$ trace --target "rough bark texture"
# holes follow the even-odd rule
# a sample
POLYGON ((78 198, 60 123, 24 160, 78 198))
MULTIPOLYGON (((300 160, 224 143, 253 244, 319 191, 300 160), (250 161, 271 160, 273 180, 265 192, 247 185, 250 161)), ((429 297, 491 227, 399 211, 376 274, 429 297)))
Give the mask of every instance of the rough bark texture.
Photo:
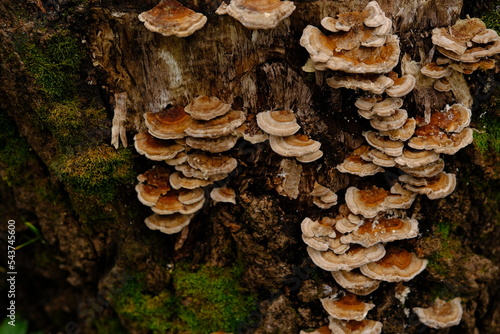
MULTIPOLYGON (((188 38, 166 37, 146 30, 136 15, 155 6, 157 1, 104 0, 100 1, 41 0, 23 3, 9 0, 0 3, 1 113, 0 191, 1 232, 5 232, 7 219, 16 219, 18 244, 35 237, 23 223, 30 222, 40 231, 43 238, 17 251, 17 314, 29 320, 32 329, 68 333, 178 333, 206 333, 220 331, 244 333, 292 333, 326 324, 326 317, 318 298, 333 295, 339 288, 329 274, 312 265, 301 238, 300 223, 304 217, 318 218, 326 213, 314 206, 309 195, 315 180, 337 192, 341 199, 347 186, 389 185, 396 172, 375 177, 361 178, 339 173, 334 167, 362 142, 361 132, 370 126, 357 115, 353 103, 357 95, 352 91, 331 89, 323 82, 327 75, 302 72, 308 53, 297 43, 306 24, 318 26, 322 17, 364 8, 366 1, 297 1, 295 13, 270 31, 249 31, 231 17, 214 15, 219 3, 211 0, 180 1, 209 18, 205 27, 188 38), (299 164, 273 153, 266 142, 255 145, 241 142, 230 152, 240 163, 226 183, 237 191, 237 204, 208 204, 184 233, 168 236, 148 229, 142 221, 150 212, 136 200, 134 177, 155 164, 129 149, 109 147, 114 94, 125 91, 128 96, 127 134, 131 143, 133 135, 144 128, 143 112, 161 110, 169 104, 184 105, 199 94, 216 96, 245 112, 252 121, 258 111, 292 107, 304 132, 321 142, 325 158, 312 164, 299 164)), ((405 285, 412 289, 404 304, 394 296, 401 284, 386 283, 369 297, 377 306, 368 316, 384 323, 384 333, 500 333, 500 291, 498 284, 500 257, 500 197, 498 83, 498 69, 468 76, 473 98, 473 125, 480 130, 473 145, 446 159, 446 171, 457 171, 458 189, 448 198, 432 201, 420 196, 409 211, 420 220, 420 237, 396 243, 431 260, 427 270, 405 285), (443 298, 462 297, 465 313, 461 325, 440 331, 423 327, 414 314, 404 315, 407 308, 430 305, 437 295, 443 298)), ((403 51, 419 62, 430 50, 430 29, 450 24, 466 15, 498 17, 493 3, 464 4, 461 0, 383 1, 379 5, 393 20, 403 51)), ((419 98, 410 96, 405 105, 412 116, 423 112, 419 98)))

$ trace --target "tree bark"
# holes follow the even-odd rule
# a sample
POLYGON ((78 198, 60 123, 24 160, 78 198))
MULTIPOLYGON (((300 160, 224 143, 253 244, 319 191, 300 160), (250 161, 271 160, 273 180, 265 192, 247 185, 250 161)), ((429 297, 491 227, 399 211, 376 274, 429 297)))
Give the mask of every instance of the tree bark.
MULTIPOLYGON (((0 151, 2 233, 6 233, 6 220, 16 220, 18 245, 36 237, 24 222, 34 224, 43 238, 17 250, 17 315, 29 320, 30 328, 62 333, 209 333, 217 330, 234 333, 293 333, 327 324, 327 316, 318 300, 341 290, 329 274, 313 265, 301 239, 300 222, 306 217, 316 218, 337 213, 338 206, 326 211, 317 208, 309 195, 315 181, 337 192, 341 201, 348 186, 363 188, 372 185, 388 188, 398 174, 396 168, 381 175, 362 178, 338 172, 334 167, 363 142, 362 134, 370 125, 359 117, 353 104, 359 93, 331 88, 325 83, 328 72, 305 73, 302 68, 310 55, 298 42, 306 25, 320 26, 321 18, 364 8, 366 1, 297 1, 294 13, 272 30, 248 30, 231 17, 214 14, 220 3, 212 0, 182 1, 186 6, 209 17, 206 26, 187 38, 167 37, 148 31, 136 16, 158 4, 154 1, 88 1, 44 0, 25 3, 9 0, 0 3, 1 77, 0 113, 3 132, 0 151), (307 165, 274 154, 267 142, 253 145, 241 140, 230 153, 240 164, 224 183, 237 191, 237 205, 209 203, 184 232, 172 236, 149 230, 142 221, 151 211, 138 202, 135 191, 135 176, 156 165, 130 148, 113 149, 110 145, 115 94, 127 92, 127 116, 125 122, 129 144, 136 133, 145 129, 143 113, 160 111, 170 105, 185 105, 199 95, 216 96, 246 114, 253 130, 258 129, 254 117, 259 111, 293 108, 304 133, 321 142, 325 157, 307 165), (210 300, 207 286, 232 301, 210 300), (201 280, 226 283, 223 290, 201 280), (218 307, 233 308, 227 315, 218 307), (215 315, 204 315, 211 309, 215 315)), ((498 74, 498 69, 474 73, 466 79, 474 99, 472 126, 489 134, 486 151, 479 141, 445 159, 446 170, 457 174, 458 186, 452 195, 434 202, 420 195, 408 212, 419 219, 420 236, 395 243, 430 260, 427 270, 408 283, 385 283, 368 297, 376 306, 368 318, 383 322, 385 333, 500 333, 500 292, 498 284, 500 258, 499 151, 491 145, 498 137, 498 74), (412 307, 429 306, 436 296, 448 299, 461 296, 465 314, 460 325, 442 330, 427 329, 410 311, 412 307), (411 292, 403 303, 394 296, 404 284, 411 292)), ((494 8, 489 2, 466 5, 461 0, 383 1, 379 5, 394 22, 394 33, 400 37, 402 52, 423 63, 432 49, 431 28, 451 25, 459 18, 481 16, 494 8)), ((404 104, 410 115, 424 115, 420 96, 409 94, 404 104)), ((453 101, 450 94, 439 108, 453 101)))

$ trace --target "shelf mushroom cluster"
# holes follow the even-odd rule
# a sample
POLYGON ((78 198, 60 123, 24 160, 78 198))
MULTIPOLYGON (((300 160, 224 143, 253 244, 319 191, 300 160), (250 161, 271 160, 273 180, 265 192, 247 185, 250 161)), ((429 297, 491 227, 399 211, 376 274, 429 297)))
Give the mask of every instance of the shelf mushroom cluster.
MULTIPOLYGON (((147 226, 165 233, 176 233, 189 223, 194 213, 202 208, 205 202, 204 187, 226 178, 237 166, 237 159, 220 153, 233 149, 241 135, 236 129, 242 125, 246 119, 245 113, 231 109, 231 105, 224 103, 216 97, 199 96, 184 107, 177 106, 158 112, 146 112, 144 116, 147 130, 139 133, 134 137, 136 150, 151 160, 162 161, 173 167, 175 171, 162 167, 157 167, 139 176, 139 183, 136 188, 139 198, 143 204, 150 206, 156 214, 146 219, 147 226), (178 228, 165 228, 174 217, 177 223, 182 217, 184 226, 178 228), (152 192, 158 197, 147 201, 143 200, 152 192), (168 205, 174 205, 171 209, 168 205)), ((228 188, 213 188, 209 196, 216 202, 235 203, 235 191, 228 188)))
POLYGON ((487 28, 483 21, 477 18, 466 18, 468 19, 458 20, 453 26, 449 27, 435 28, 432 32, 432 41, 441 55, 431 62, 422 67, 421 72, 426 76, 435 79, 434 88, 439 91, 444 92, 451 90, 452 86, 449 79, 454 72, 458 72, 464 74, 470 74, 477 70, 487 70, 495 68, 495 59, 487 59, 500 52, 500 38, 498 34, 495 30, 487 28))
POLYGON ((266 111, 258 113, 256 117, 259 128, 269 135, 269 142, 272 150, 278 154, 285 157, 295 157, 297 161, 304 163, 308 163, 316 160, 322 157, 323 153, 320 149, 321 143, 312 139, 306 135, 297 133, 301 128, 296 119, 294 112, 291 110, 277 110, 273 111, 266 111))

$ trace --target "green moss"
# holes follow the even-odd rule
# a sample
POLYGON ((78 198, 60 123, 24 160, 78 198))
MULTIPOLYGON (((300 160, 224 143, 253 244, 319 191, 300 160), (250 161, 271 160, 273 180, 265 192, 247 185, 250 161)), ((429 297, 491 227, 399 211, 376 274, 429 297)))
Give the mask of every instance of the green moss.
POLYGON ((254 297, 238 284, 241 277, 241 266, 230 268, 207 266, 203 266, 196 271, 190 270, 188 264, 177 264, 173 272, 173 278, 174 292, 165 290, 157 294, 149 294, 141 284, 142 276, 138 274, 137 279, 128 282, 113 299, 114 308, 132 327, 140 329, 148 329, 155 333, 180 333, 210 333, 221 330, 228 332, 234 332, 239 324, 243 322, 254 308, 254 297))
POLYGON ((25 181, 26 175, 25 171, 30 159, 34 158, 29 145, 25 138, 21 137, 17 130, 15 122, 2 111, 0 111, 0 167, 2 178, 6 181, 9 186, 20 184, 25 181))
POLYGON ((34 38, 30 39, 23 36, 18 36, 15 43, 16 51, 20 56, 25 65, 28 72, 33 78, 40 89, 43 92, 51 99, 62 100, 69 98, 74 94, 77 85, 78 71, 83 59, 83 54, 78 39, 70 35, 67 31, 56 33, 47 40, 43 42, 34 38))
POLYGON ((497 7, 500 6, 500 2, 496 2, 493 6, 494 8, 481 17, 481 18, 484 22, 488 28, 496 30, 498 32, 500 32, 500 14, 497 10, 497 7))
POLYGON ((96 333, 99 334, 107 334, 111 333, 116 334, 125 334, 129 333, 123 326, 120 322, 116 317, 112 318, 108 317, 99 317, 94 321, 94 325, 96 333))
POLYGON ((439 238, 441 245, 441 249, 437 252, 433 254, 428 258, 429 262, 427 267, 432 270, 436 273, 441 276, 446 276, 449 272, 450 261, 452 261, 456 256, 456 252, 460 250, 461 244, 459 240, 454 239, 450 238, 451 233, 455 227, 447 222, 439 222, 433 226, 435 237, 439 238))
POLYGON ((477 126, 477 130, 474 134, 474 142, 478 150, 483 154, 500 154, 500 118, 493 117, 487 114, 482 117, 477 126))
POLYGON ((241 276, 241 267, 228 268, 208 266, 204 266, 195 272, 190 271, 187 266, 179 266, 174 271, 173 275, 175 287, 179 296, 182 296, 182 305, 180 308, 180 318, 185 321, 189 329, 195 333, 209 333, 221 330, 228 332, 232 332, 237 328, 238 324, 243 323, 249 314, 254 308, 254 297, 242 288, 238 283, 241 276))
POLYGON ((54 172, 69 186, 71 190, 83 195, 92 197, 96 197, 99 202, 104 203, 110 203, 116 195, 120 186, 124 184, 133 182, 135 174, 132 168, 132 154, 131 149, 127 148, 117 150, 105 144, 91 147, 84 151, 76 154, 69 154, 63 155, 51 166, 54 172))

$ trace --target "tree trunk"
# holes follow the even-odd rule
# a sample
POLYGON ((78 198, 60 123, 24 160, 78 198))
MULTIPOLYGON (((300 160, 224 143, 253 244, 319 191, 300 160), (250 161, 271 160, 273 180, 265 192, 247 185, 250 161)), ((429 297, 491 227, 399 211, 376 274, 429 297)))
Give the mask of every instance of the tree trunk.
MULTIPOLYGON (((231 17, 214 14, 220 3, 213 0, 180 1, 186 6, 209 17, 206 25, 189 37, 164 36, 147 30, 136 16, 158 4, 154 1, 41 0, 22 3, 9 0, 1 2, 1 43, 0 148, 2 244, 7 244, 7 220, 16 221, 16 246, 32 240, 16 252, 16 321, 28 320, 31 330, 64 333, 213 333, 294 333, 329 323, 319 300, 341 291, 329 273, 312 264, 301 237, 300 222, 306 217, 336 216, 338 205, 326 211, 316 207, 309 194, 315 181, 337 192, 341 204, 347 187, 365 188, 374 185, 388 189, 398 175, 397 168, 364 178, 338 172, 335 167, 364 141, 361 133, 371 126, 359 117, 354 106, 358 91, 330 88, 325 82, 330 72, 309 73, 301 70, 310 55, 298 42, 306 25, 320 26, 322 17, 363 9, 367 1, 297 1, 294 13, 272 30, 249 30, 231 17), (323 158, 305 165, 274 153, 266 142, 253 145, 241 139, 229 154, 238 159, 238 168, 223 183, 236 190, 237 204, 208 203, 183 232, 171 235, 149 230, 142 221, 152 213, 136 199, 136 176, 156 165, 167 166, 138 155, 132 146, 116 149, 109 145, 116 93, 127 93, 125 125, 129 144, 136 133, 145 129, 143 113, 160 111, 170 105, 184 106, 199 95, 215 96, 246 113, 252 131, 257 129, 255 115, 260 111, 292 108, 304 133, 322 143, 323 158)), ((419 237, 394 243, 430 260, 426 270, 408 283, 384 283, 366 299, 377 305, 367 317, 383 322, 383 333, 500 333, 500 292, 498 284, 500 257, 499 154, 498 68, 466 76, 473 99, 471 125, 477 129, 474 143, 445 159, 447 171, 457 173, 457 189, 447 198, 432 201, 420 195, 408 212, 419 220, 419 237), (464 314, 460 325, 439 331, 425 327, 410 309, 430 305, 436 297, 447 299, 461 296, 464 314), (410 294, 402 301, 395 296, 406 285, 410 294)), ((499 18, 493 3, 464 4, 461 0, 403 1, 379 1, 381 7, 392 20, 403 52, 422 63, 432 49, 431 28, 451 25, 459 18, 482 16, 492 24, 499 18)), ((423 116, 425 96, 409 93, 404 104, 411 116, 423 116)), ((450 93, 439 107, 454 102, 450 93)))

